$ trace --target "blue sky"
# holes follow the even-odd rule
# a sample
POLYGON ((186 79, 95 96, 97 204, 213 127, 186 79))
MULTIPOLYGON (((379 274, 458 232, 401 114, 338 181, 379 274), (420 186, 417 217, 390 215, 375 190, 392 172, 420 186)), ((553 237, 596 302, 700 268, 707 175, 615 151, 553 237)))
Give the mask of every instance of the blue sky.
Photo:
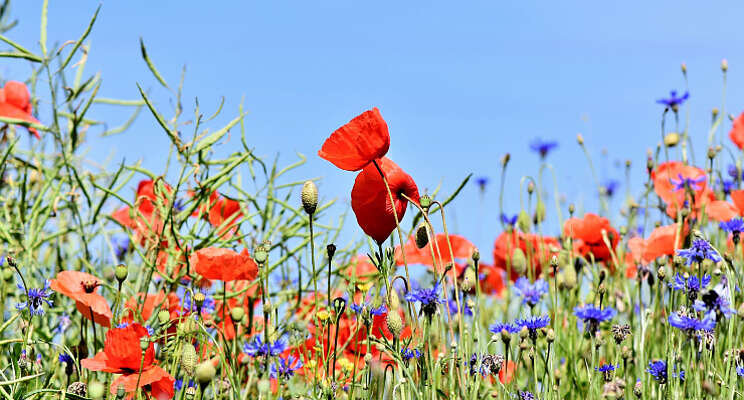
MULTIPOLYGON (((159 108, 169 112, 173 107, 167 92, 158 86, 140 57, 138 39, 142 36, 158 69, 172 86, 177 85, 183 65, 187 70, 183 105, 190 114, 195 96, 208 115, 225 95, 225 111, 212 127, 217 128, 236 115, 239 102, 244 98, 248 139, 258 152, 290 164, 296 151, 308 156, 307 166, 294 176, 299 179, 321 176, 321 196, 341 200, 331 215, 345 211, 355 174, 340 171, 315 155, 329 132, 364 110, 377 105, 388 122, 392 137, 389 156, 414 177, 423 193, 441 184, 448 193, 469 173, 491 177, 491 184, 481 200, 476 185, 470 185, 452 207, 450 228, 473 239, 487 255, 500 229, 497 207, 499 160, 506 151, 513 155, 507 178, 506 210, 517 213, 519 178, 538 173, 539 157, 528 151, 528 144, 535 136, 560 141, 560 147, 548 158, 558 171, 560 191, 572 202, 586 204, 587 211, 598 211, 591 176, 574 136, 582 132, 601 177, 623 179, 623 169, 615 165, 632 159, 635 182, 644 178, 645 151, 659 141, 661 107, 654 100, 684 86, 679 63, 686 62, 690 79, 691 132, 702 160, 711 107, 721 107, 721 58, 727 58, 730 66, 726 112, 739 113, 744 107, 744 98, 737 89, 744 83, 739 66, 744 64, 740 16, 744 14, 744 3, 731 1, 712 4, 693 1, 613 2, 570 1, 560 2, 410 2, 292 1, 278 2, 133 0, 104 1, 99 19, 91 35, 87 73, 102 72, 101 96, 133 99, 138 97, 136 82, 149 89, 159 108)), ((150 114, 143 112, 133 128, 125 134, 106 138, 91 137, 88 143, 93 158, 142 160, 147 167, 159 172, 169 142, 150 114)), ((99 2, 92 1, 49 2, 49 39, 59 43, 79 37, 99 2)), ((14 3, 12 13, 21 23, 7 35, 32 49, 38 50, 40 0, 14 3)), ((30 70, 23 62, 0 64, 0 78, 24 80, 30 70)), ((101 106, 95 113, 117 125, 128 117, 127 111, 101 106)))

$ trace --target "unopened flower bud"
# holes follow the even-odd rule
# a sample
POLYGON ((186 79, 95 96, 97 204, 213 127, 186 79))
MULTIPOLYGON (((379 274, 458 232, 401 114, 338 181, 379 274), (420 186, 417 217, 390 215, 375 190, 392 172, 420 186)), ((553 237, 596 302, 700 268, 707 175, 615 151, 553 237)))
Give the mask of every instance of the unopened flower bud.
POLYGON ((461 287, 463 291, 468 292, 475 286, 476 282, 475 270, 471 267, 467 267, 464 272, 463 275, 461 287))
POLYGON ((93 399, 99 399, 103 397, 105 390, 105 388, 103 384, 97 381, 91 381, 88 387, 88 392, 89 396, 93 399))
POLYGON ((213 364, 209 361, 205 361, 197 365, 195 371, 195 376, 198 383, 203 386, 206 385, 212 381, 216 374, 216 370, 213 364))
POLYGON ((314 182, 307 180, 303 185, 301 192, 301 199, 302 205, 306 213, 311 216, 315 213, 317 207, 318 201, 318 191, 317 187, 314 182))
POLYGON ((665 146, 670 148, 675 146, 679 143, 680 137, 679 133, 674 132, 673 132, 666 134, 664 137, 664 142, 665 146))
POLYGON ((423 224, 418 227, 418 228, 416 232, 415 241, 417 248, 420 249, 424 248, 428 243, 429 239, 428 236, 427 227, 423 224))
POLYGON ((575 211, 575 205, 572 203, 571 202, 568 206, 568 211, 570 215, 573 215, 575 211))
POLYGON ((535 208, 534 221, 537 224, 541 223, 545 220, 546 216, 546 207, 543 201, 538 201, 535 208))
POLYGON ((188 342, 183 345, 181 357, 181 366, 188 376, 194 376, 196 366, 198 359, 196 351, 194 345, 188 342))
POLYGON ((727 59, 722 59, 721 64, 721 69, 724 73, 725 72, 728 70, 728 63, 727 59))
POLYGON ((546 339, 548 343, 551 343, 555 341, 556 337, 555 331, 552 328, 547 330, 546 339))
POLYGON ((502 342, 506 345, 508 346, 509 343, 511 339, 511 334, 506 329, 502 329, 500 333, 502 342))
POLYGON ((681 65, 681 70, 683 74, 686 74, 687 70, 686 62, 685 64, 684 61, 681 65))
POLYGON ((535 186, 533 182, 531 180, 527 185, 527 193, 531 195, 534 191, 535 190, 535 186))
POLYGON ((713 147, 709 147, 707 151, 707 157, 711 160, 713 160, 716 156, 717 153, 713 147))
POLYGON ((327 256, 329 260, 332 260, 334 256, 337 249, 335 244, 333 243, 331 243, 326 246, 327 256))
POLYGON ((511 260, 512 264, 511 268, 516 274, 520 275, 524 274, 527 269, 527 261, 526 257, 524 253, 520 248, 517 248, 513 251, 511 260))
POLYGON ((149 337, 141 337, 140 340, 140 347, 143 352, 147 350, 149 348, 150 342, 149 337))
POLYGON ((421 196, 419 200, 419 204, 424 211, 428 211, 428 210, 432 203, 432 199, 429 195, 425 194, 426 195, 421 196))
POLYGON ((168 323, 170 320, 170 314, 168 310, 160 310, 157 315, 158 320, 160 324, 160 325, 164 325, 168 323))
POLYGON ((529 330, 526 326, 522 326, 522 328, 519 332, 519 335, 521 339, 526 339, 529 335, 529 330))
POLYGON ((390 331, 393 335, 393 337, 398 337, 402 331, 403 327, 403 322, 400 316, 399 312, 395 311, 396 312, 388 312, 386 319, 387 326, 390 331))
POLYGON ((582 135, 581 134, 577 134, 577 143, 581 146, 583 146, 584 142, 584 139, 582 135))
POLYGON ((230 309, 230 316, 234 324, 235 323, 239 323, 243 318, 245 314, 245 309, 244 311, 243 307, 237 306, 239 307, 234 307, 230 309))
POLYGON ((478 248, 476 247, 474 247, 472 252, 471 259, 475 262, 477 263, 480 259, 480 253, 478 248))
POLYGON ((505 168, 508 164, 510 160, 510 153, 505 153, 501 160, 502 168, 505 168))
POLYGON ((118 264, 115 269, 115 276, 118 282, 121 283, 125 281, 128 275, 128 269, 126 265, 124 264, 118 264))

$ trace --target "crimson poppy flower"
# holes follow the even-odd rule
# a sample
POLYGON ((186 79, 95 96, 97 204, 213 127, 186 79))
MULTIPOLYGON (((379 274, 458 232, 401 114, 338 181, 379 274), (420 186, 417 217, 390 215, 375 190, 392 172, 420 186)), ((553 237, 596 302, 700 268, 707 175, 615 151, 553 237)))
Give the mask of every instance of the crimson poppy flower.
POLYGON ((174 396, 174 378, 163 369, 154 364, 154 344, 150 343, 143 356, 140 344, 141 337, 149 337, 147 329, 138 323, 133 323, 123 327, 110 329, 106 334, 104 349, 93 357, 81 360, 81 366, 92 371, 101 371, 121 375, 112 382, 109 392, 116 394, 119 386, 123 386, 127 393, 134 393, 141 387, 149 391, 151 396, 159 400, 169 399, 174 396))
MULTIPOLYGON (((467 260, 471 258, 475 248, 474 244, 462 236, 453 234, 447 235, 441 233, 434 236, 432 244, 436 243, 434 252, 436 259, 436 263, 439 267, 437 272, 441 273, 448 264, 455 264, 457 274, 461 273, 465 265, 456 263, 456 260, 467 260), (450 254, 450 244, 452 247, 452 254, 450 254), (451 256, 454 255, 454 261, 451 256)), ((415 237, 411 236, 404 247, 406 263, 411 264, 419 264, 428 266, 434 268, 434 262, 432 258, 431 244, 419 249, 415 242, 415 237)), ((396 262, 399 266, 404 264, 400 251, 400 246, 396 246, 396 262)))
MULTIPOLYGON (((128 206, 123 207, 113 213, 112 218, 122 225, 135 231, 137 235, 143 241, 152 236, 153 232, 161 232, 163 223, 161 218, 156 211, 155 202, 159 201, 155 193, 154 180, 141 180, 138 185, 135 201, 136 211, 133 212, 128 206)), ((160 194, 161 200, 166 205, 168 201, 167 196, 160 194)), ((173 190, 166 183, 165 187, 167 192, 173 190)))
POLYGON ((218 235, 226 239, 230 239, 237 230, 237 226, 240 220, 243 216, 239 202, 225 197, 215 191, 210 195, 207 206, 202 206, 191 215, 197 217, 202 216, 215 228, 219 227, 228 220, 231 223, 219 230, 218 235))
MULTIPOLYGON (((351 204, 358 223, 365 233, 374 239, 378 244, 382 244, 396 227, 396 221, 389 195, 378 170, 373 164, 369 164, 360 172, 355 181, 351 194, 351 204)), ((413 179, 396 164, 388 158, 382 158, 377 161, 379 166, 386 178, 395 203, 395 210, 399 221, 401 221, 406 211, 407 201, 403 196, 404 194, 418 203, 419 195, 417 187, 413 179)))
POLYGON ((664 255, 673 256, 676 249, 680 248, 684 238, 689 230, 687 226, 677 235, 678 224, 670 224, 672 225, 661 226, 654 229, 647 239, 637 237, 633 238, 628 241, 628 246, 634 262, 639 263, 647 264, 664 255))
POLYGON ((335 131, 331 135, 324 143, 318 154, 321 158, 325 159, 341 169, 349 171, 359 171, 376 159, 384 157, 390 147, 390 138, 387 125, 376 107, 371 110, 366 111, 335 131))
POLYGON ((101 325, 109 327, 112 316, 112 312, 105 298, 97 293, 97 287, 101 285, 103 281, 92 275, 84 272, 76 271, 63 271, 57 274, 56 278, 51 280, 50 288, 55 291, 75 300, 77 309, 84 317, 101 325))
POLYGON ((141 321, 145 322, 149 320, 156 308, 168 311, 172 319, 177 319, 182 311, 181 306, 181 301, 177 294, 171 292, 166 295, 162 290, 154 294, 147 294, 139 293, 135 296, 131 297, 125 304, 122 316, 122 322, 130 323, 135 321, 135 314, 141 315, 141 321), (139 302, 143 300, 144 297, 141 307, 139 302), (141 309, 141 313, 137 312, 141 309))
POLYGON ((230 249, 210 247, 196 251, 190 258, 190 263, 195 266, 196 272, 208 279, 219 280, 226 282, 237 280, 252 280, 256 279, 258 271, 257 265, 250 256, 246 248, 240 254, 230 249))
POLYGON ((733 121, 732 129, 729 133, 729 137, 732 142, 740 149, 744 149, 744 111, 733 121))
POLYGON ((712 201, 706 208, 706 213, 712 218, 718 221, 725 222, 737 217, 744 216, 744 190, 732 190, 730 193, 732 203, 730 203, 724 200, 720 200, 712 201))
MULTIPOLYGON (((494 260, 494 268, 498 269, 502 271, 506 271, 508 263, 510 264, 515 251, 519 248, 528 258, 532 260, 531 265, 535 276, 539 275, 543 267, 549 265, 550 259, 552 255, 556 255, 560 246, 556 238, 532 234, 527 234, 513 230, 510 232, 504 232, 495 240, 493 252, 494 260)), ((514 282, 520 275, 511 268, 509 279, 514 282)))
POLYGON ((620 238, 619 233, 610 224, 609 220, 592 213, 586 213, 583 219, 577 218, 571 218, 564 223, 564 234, 568 237, 573 238, 580 254, 586 258, 590 252, 594 256, 594 260, 598 261, 606 261, 611 259, 611 250, 614 250, 620 238), (603 238, 603 230, 611 244, 609 248, 603 238))
POLYGON ((354 281, 358 289, 364 291, 368 289, 367 285, 371 284, 379 274, 379 270, 370 261, 369 256, 360 254, 352 258, 349 262, 345 270, 345 274, 348 278, 349 281, 354 281))
POLYGON ((479 262, 478 267, 478 274, 481 275, 480 284, 481 293, 488 294, 495 294, 500 298, 505 290, 505 286, 503 278, 503 271, 490 264, 479 262))
POLYGON ((678 161, 670 161, 658 165, 651 175, 654 185, 654 189, 656 193, 667 205, 667 214, 671 217, 676 218, 677 211, 686 205, 689 205, 695 213, 714 199, 714 194, 707 185, 707 179, 704 171, 696 167, 687 165, 678 161), (688 188, 693 192, 695 198, 690 198, 688 188))
MULTIPOLYGON (((42 124, 32 114, 32 105, 30 99, 30 94, 25 84, 17 81, 7 81, 4 88, 0 89, 0 116, 10 118, 21 120, 31 123, 42 124)), ((37 139, 41 137, 37 130, 33 128, 27 128, 37 139)))
MULTIPOLYGON (((239 307, 243 309, 247 316, 257 304, 260 298, 260 288, 257 284, 246 281, 239 281, 225 282, 227 293, 240 293, 240 295, 229 298, 226 302, 228 306, 224 307, 220 295, 215 298, 215 311, 213 315, 221 319, 215 322, 215 326, 227 340, 231 340, 237 336, 240 337, 252 333, 246 331, 244 324, 234 324, 230 318, 229 314, 231 309, 239 307)), ((253 332, 257 332, 261 332, 262 318, 254 315, 253 324, 253 332)))

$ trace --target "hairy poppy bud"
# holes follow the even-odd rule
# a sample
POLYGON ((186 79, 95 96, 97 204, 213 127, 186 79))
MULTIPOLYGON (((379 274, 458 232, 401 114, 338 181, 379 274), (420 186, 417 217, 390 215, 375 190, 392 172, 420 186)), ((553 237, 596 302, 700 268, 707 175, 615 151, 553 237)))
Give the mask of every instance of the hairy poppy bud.
POLYGON ((579 133, 578 135, 577 133, 577 143, 581 146, 583 146, 584 142, 583 136, 579 133))
POLYGON ((525 255, 523 251, 519 248, 518 248, 513 251, 511 260, 512 264, 511 268, 516 274, 520 275, 524 274, 527 268, 527 260, 525 255))
POLYGON ((518 213, 517 225, 522 232, 527 233, 530 231, 531 225, 531 221, 529 216, 525 210, 521 210, 519 214, 518 213))
POLYGON ((712 160, 716 157, 717 153, 715 149, 713 147, 709 147, 707 153, 707 157, 711 160, 712 160))
POLYGON ((399 337, 401 332, 403 328, 403 322, 398 312, 396 311, 388 312, 386 320, 387 326, 389 330, 393 335, 393 337, 399 337))
POLYGON ((314 182, 307 180, 303 185, 301 192, 301 201, 304 209, 307 214, 311 216, 315 213, 317 207, 318 201, 318 192, 317 187, 314 182))
POLYGON ((577 283, 577 274, 575 268, 569 267, 563 269, 564 287, 569 290, 571 290, 576 287, 577 283))
POLYGON ((157 315, 158 321, 159 321, 161 325, 163 325, 167 324, 170 320, 170 314, 168 310, 160 310, 157 315))
POLYGON ((121 283, 125 281, 128 275, 128 269, 126 265, 124 264, 118 264, 115 269, 115 276, 118 282, 121 283))
POLYGON ((545 220, 546 216, 546 209, 545 205, 543 201, 538 201, 536 205, 535 211, 534 220, 536 224, 542 223, 545 220))
POLYGON ((429 195, 425 194, 426 195, 421 196, 419 200, 419 204, 424 211, 428 211, 428 210, 432 203, 432 199, 429 195))
POLYGON ((461 282, 461 287, 463 291, 468 292, 475 286, 476 280, 475 272, 473 268, 467 267, 463 273, 462 284, 461 282))
POLYGON ((501 160, 502 168, 505 168, 508 164, 510 160, 510 153, 505 153, 501 160))
POLYGON ((670 148, 675 146, 679 143, 680 137, 679 133, 674 132, 673 132, 666 134, 664 137, 664 143, 666 147, 670 147, 670 148))
POLYGON ((473 251, 471 257, 472 260, 477 263, 480 259, 480 253, 478 248, 474 246, 473 251))
POLYGON ((143 352, 147 350, 150 344, 150 341, 148 337, 144 337, 140 338, 140 347, 143 352))
POLYGON ((239 323, 243 318, 245 314, 245 310, 241 307, 235 307, 230 309, 230 316, 233 322, 235 323, 239 323))
POLYGON ((400 304, 399 296, 398 295, 396 290, 391 290, 388 297, 388 309, 391 311, 397 310, 400 304))
POLYGON ((506 345, 508 346, 509 343, 511 339, 511 335, 510 334, 506 329, 502 329, 500 333, 502 342, 506 345))
POLYGON ((728 70, 728 63, 727 59, 722 59, 721 64, 721 69, 724 73, 725 72, 728 70))
POLYGON ((105 389, 103 384, 97 381, 93 381, 89 384, 88 388, 88 392, 89 396, 93 399, 99 399, 103 397, 105 389))
POLYGON ((198 359, 196 351, 194 345, 190 343, 184 343, 181 356, 181 366, 188 376, 192 376, 195 372, 196 364, 198 359))
POLYGON ((268 250, 264 244, 260 244, 254 249, 254 253, 253 257, 255 262, 259 264, 263 264, 267 261, 268 255, 268 250))
POLYGON ((684 63, 681 63, 681 70, 683 74, 686 74, 687 70, 687 68, 686 63, 682 62, 684 63))
POLYGON ((205 361, 197 365, 195 369, 195 376, 198 383, 203 386, 208 384, 214 378, 216 374, 216 370, 213 364, 209 361, 205 361))
POLYGON ((427 245, 429 240, 428 236, 427 227, 424 225, 420 225, 416 231, 415 242, 418 249, 422 249, 423 248, 427 245))

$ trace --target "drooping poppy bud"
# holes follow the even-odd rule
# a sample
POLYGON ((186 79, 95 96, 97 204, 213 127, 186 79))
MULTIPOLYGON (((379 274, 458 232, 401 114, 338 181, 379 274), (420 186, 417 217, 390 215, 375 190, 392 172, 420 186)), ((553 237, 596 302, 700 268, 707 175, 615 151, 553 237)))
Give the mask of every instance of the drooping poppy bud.
POLYGON ((301 201, 304 209, 307 214, 312 216, 315 212, 318 202, 318 192, 317 187, 314 182, 307 180, 303 185, 301 193, 301 201))
POLYGON ((408 201, 403 195, 418 202, 419 198, 418 190, 414 180, 390 159, 383 158, 377 161, 380 169, 386 177, 394 201, 395 215, 385 184, 376 167, 371 164, 364 168, 357 177, 351 193, 351 205, 361 229, 379 244, 383 243, 389 236, 396 226, 396 215, 399 222, 403 218, 408 201))
POLYGON ((384 157, 390 147, 390 138, 387 125, 376 107, 371 110, 366 111, 332 133, 330 137, 326 140, 318 153, 320 157, 329 161, 339 168, 348 171, 359 171, 376 159, 384 157))

